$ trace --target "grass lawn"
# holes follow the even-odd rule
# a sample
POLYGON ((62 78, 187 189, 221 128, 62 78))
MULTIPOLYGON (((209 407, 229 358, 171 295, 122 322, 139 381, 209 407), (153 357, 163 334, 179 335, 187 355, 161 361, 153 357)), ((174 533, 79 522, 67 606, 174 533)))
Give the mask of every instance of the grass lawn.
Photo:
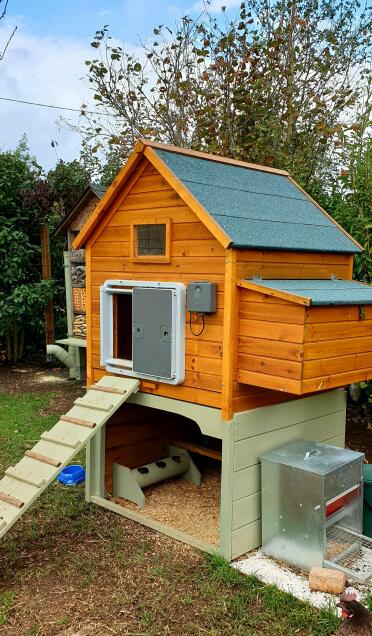
MULTIPOLYGON (((85 503, 83 486, 67 489, 55 482, 0 542, 0 633, 6 636, 79 636, 121 634, 129 636, 161 636, 166 635, 193 636, 209 634, 213 636, 283 635, 332 635, 340 622, 331 611, 319 612, 270 586, 260 583, 256 578, 240 575, 218 556, 206 556, 191 548, 100 508, 85 503)), ((66 382, 50 393, 42 392, 23 393, 21 388, 16 394, 0 393, 0 473, 20 459, 24 451, 36 442, 40 433, 49 428, 57 421, 56 405, 61 396, 69 397, 70 385, 66 382)))

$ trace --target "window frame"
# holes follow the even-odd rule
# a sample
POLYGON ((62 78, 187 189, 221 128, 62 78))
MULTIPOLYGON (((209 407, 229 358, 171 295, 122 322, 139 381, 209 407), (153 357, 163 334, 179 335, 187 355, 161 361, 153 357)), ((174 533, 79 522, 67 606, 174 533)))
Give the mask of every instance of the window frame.
POLYGON ((183 283, 126 280, 107 280, 100 289, 100 365, 111 373, 170 384, 182 384, 185 377, 185 331, 186 309, 186 289, 183 283), (132 294, 135 287, 144 287, 170 289, 173 293, 172 304, 172 333, 174 337, 171 356, 172 377, 168 378, 136 372, 133 368, 133 361, 114 357, 114 344, 115 340, 114 327, 114 295, 123 293, 132 294))
POLYGON ((171 259, 171 219, 152 219, 146 220, 143 220, 130 222, 130 259, 132 262, 153 263, 169 263, 171 259), (136 226, 145 226, 147 225, 165 225, 165 254, 161 255, 139 255, 137 252, 137 237, 136 226))

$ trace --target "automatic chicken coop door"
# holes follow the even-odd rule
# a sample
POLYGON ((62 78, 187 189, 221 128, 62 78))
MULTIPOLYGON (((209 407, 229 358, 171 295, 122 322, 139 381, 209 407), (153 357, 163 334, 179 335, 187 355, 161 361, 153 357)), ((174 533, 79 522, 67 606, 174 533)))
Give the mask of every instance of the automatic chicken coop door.
POLYGON ((120 280, 118 281, 106 281, 101 290, 101 365, 111 372, 139 378, 150 379, 178 385, 183 381, 185 372, 185 289, 184 284, 120 280))
POLYGON ((303 440, 298 440, 272 451, 261 457, 262 475, 262 542, 264 551, 274 557, 309 571, 312 566, 323 566, 343 570, 348 577, 364 583, 372 578, 372 540, 361 534, 363 522, 363 477, 362 470, 364 454, 358 452, 303 440))

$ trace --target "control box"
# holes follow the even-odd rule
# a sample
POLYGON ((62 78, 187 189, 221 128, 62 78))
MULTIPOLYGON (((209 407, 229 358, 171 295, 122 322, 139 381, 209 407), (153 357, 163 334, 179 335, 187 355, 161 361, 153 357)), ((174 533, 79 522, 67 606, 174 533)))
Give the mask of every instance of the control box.
POLYGON ((212 313, 216 312, 217 306, 217 284, 206 281, 198 281, 187 284, 187 310, 191 312, 200 313, 212 313))

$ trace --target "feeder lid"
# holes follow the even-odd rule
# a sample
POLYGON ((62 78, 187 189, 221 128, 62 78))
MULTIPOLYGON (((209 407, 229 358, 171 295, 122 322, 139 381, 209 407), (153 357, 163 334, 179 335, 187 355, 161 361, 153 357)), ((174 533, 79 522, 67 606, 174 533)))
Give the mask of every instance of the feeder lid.
POLYGON ((321 475, 326 475, 338 469, 344 465, 357 461, 362 461, 364 454, 362 453, 325 444, 320 444, 306 440, 297 440, 263 455, 260 459, 269 461, 293 467, 321 475))

